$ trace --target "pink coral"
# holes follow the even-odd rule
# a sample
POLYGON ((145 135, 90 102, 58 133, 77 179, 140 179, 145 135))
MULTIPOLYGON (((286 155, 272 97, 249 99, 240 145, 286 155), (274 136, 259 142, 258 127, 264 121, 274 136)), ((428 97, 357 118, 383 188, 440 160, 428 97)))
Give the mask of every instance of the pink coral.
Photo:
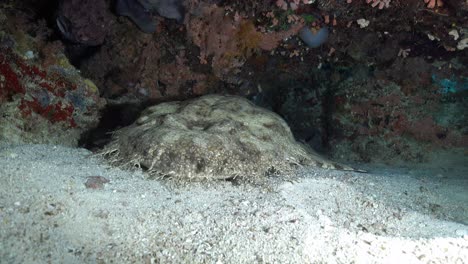
POLYGON ((433 8, 438 7, 442 7, 444 5, 442 0, 424 0, 424 1, 427 5, 427 7, 432 9, 433 8))
MULTIPOLYGON (((371 4, 372 7, 374 7, 378 6, 379 9, 388 8, 390 5, 391 0, 366 0, 366 3, 371 4)), ((347 0, 348 5, 349 4, 352 3, 352 0, 347 0)))
MULTIPOLYGON (((379 9, 388 8, 390 7, 390 4, 391 0, 366 0, 366 3, 371 4, 372 7, 378 7, 379 9)), ((444 4, 443 0, 423 0, 427 5, 428 8, 442 7, 444 4)), ((347 0, 346 2, 349 4, 353 2, 353 0, 347 0)), ((277 4, 279 7, 278 2, 286 2, 284 1, 277 1, 277 4)))
POLYGON ((308 4, 312 1, 306 0, 277 0, 276 3, 276 5, 280 8, 284 10, 287 10, 289 6, 293 11, 294 10, 296 10, 302 2, 304 4, 308 4), (288 4, 289 2, 289 5, 288 4))
POLYGON ((276 48, 282 40, 296 34, 303 26, 302 20, 292 25, 288 30, 276 32, 267 32, 263 33, 257 29, 252 21, 239 16, 230 17, 225 15, 225 9, 215 5, 200 5, 198 8, 198 13, 188 18, 186 23, 188 35, 195 45, 200 48, 200 54, 199 59, 201 64, 209 64, 211 58, 211 65, 215 76, 225 81, 233 75, 239 72, 245 61, 255 53, 262 51, 260 50, 270 51, 276 48))
POLYGON ((371 4, 372 7, 374 7, 378 6, 379 9, 388 8, 391 0, 366 0, 366 3, 371 4))

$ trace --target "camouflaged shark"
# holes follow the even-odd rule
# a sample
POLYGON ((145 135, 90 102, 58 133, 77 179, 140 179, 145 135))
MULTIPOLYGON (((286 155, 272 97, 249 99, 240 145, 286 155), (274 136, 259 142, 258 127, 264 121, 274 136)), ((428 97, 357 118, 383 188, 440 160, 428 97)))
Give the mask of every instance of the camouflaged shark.
POLYGON ((180 23, 184 20, 184 16, 185 10, 183 4, 183 0, 117 0, 115 10, 117 14, 129 17, 143 32, 152 33, 156 30, 156 22, 151 15, 155 12, 159 15, 166 18, 173 19, 180 23))
POLYGON ((243 97, 211 94, 185 101, 175 101, 162 103, 146 108, 135 122, 114 132, 113 138, 99 154, 108 159, 111 164, 129 168, 139 167, 145 170, 148 178, 173 178, 181 181, 245 179, 251 182, 260 182, 266 177, 282 175, 286 177, 293 177, 298 169, 305 166, 348 171, 365 172, 348 166, 331 161, 323 157, 310 148, 296 141, 286 121, 275 113, 260 107, 243 97))

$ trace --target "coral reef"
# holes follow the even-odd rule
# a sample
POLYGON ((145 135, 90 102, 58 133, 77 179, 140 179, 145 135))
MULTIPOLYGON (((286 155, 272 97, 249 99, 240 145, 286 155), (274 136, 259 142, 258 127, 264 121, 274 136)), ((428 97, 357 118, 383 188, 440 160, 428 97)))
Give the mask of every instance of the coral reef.
POLYGON ((189 96, 205 94, 208 89, 206 83, 207 78, 205 74, 195 71, 189 65, 188 50, 180 44, 176 47, 170 44, 169 37, 164 34, 159 35, 157 39, 133 29, 132 25, 127 24, 115 29, 111 34, 112 38, 119 41, 105 43, 97 54, 83 62, 82 69, 83 73, 93 79, 100 88, 103 97, 113 99, 125 97, 131 100, 162 100, 187 98, 189 96))
MULTIPOLYGON (((285 1, 298 7, 285 11, 264 1, 251 3, 241 3, 234 1, 223 1, 221 6, 209 1, 200 1, 190 0, 185 3, 187 16, 184 22, 184 27, 178 26, 168 20, 161 21, 152 36, 141 36, 125 23, 118 22, 113 29, 109 40, 98 53, 83 65, 82 70, 97 83, 105 97, 115 98, 127 95, 145 98, 165 100, 172 97, 185 97, 191 94, 201 94, 190 87, 197 86, 195 90, 207 92, 220 89, 206 86, 214 79, 217 87, 230 87, 230 92, 236 93, 234 86, 240 86, 252 91, 252 81, 258 77, 247 71, 250 62, 259 62, 262 56, 268 56, 265 51, 269 52, 270 56, 279 55, 302 60, 306 59, 312 64, 326 63, 329 59, 344 60, 343 56, 347 56, 348 46, 360 52, 360 45, 370 45, 378 49, 374 42, 348 41, 359 38, 364 31, 358 31, 355 27, 353 14, 359 13, 359 16, 372 17, 374 12, 365 5, 356 4, 350 5, 342 1, 317 1, 318 9, 308 1, 285 1), (304 25, 313 30, 328 27, 328 42, 320 46, 322 50, 313 52, 297 41, 296 34, 304 25), (182 72, 192 72, 183 75, 186 80, 170 83, 159 78, 163 75, 175 76, 177 64, 182 72), (181 57, 180 50, 184 50, 182 60, 186 64, 174 63, 176 56, 181 57), (321 15, 321 9, 330 11, 341 16, 321 15), (163 69, 164 65, 172 65, 167 69, 163 69), (328 54, 322 54, 325 50, 328 54)), ((430 22, 424 14, 422 27, 427 26, 435 38, 434 42, 442 41, 447 49, 454 49, 462 43, 463 35, 456 41, 442 37, 445 32, 433 27, 429 28, 430 22)), ((386 49, 375 53, 389 61, 394 59, 399 52, 397 45, 398 39, 384 36, 386 49)), ((392 10, 400 10, 409 16, 417 10, 412 8, 411 4, 418 4, 421 8, 424 1, 410 1, 392 6, 392 10)), ((367 29, 381 30, 391 14, 384 13, 374 19, 367 29)), ((400 21, 400 27, 410 27, 410 20, 400 21)), ((382 37, 373 34, 371 41, 382 41, 382 37)), ((297 59, 284 64, 292 68, 297 59)), ((454 30, 462 33, 460 26, 454 26, 454 30)), ((403 47, 407 54, 409 47, 403 47)), ((243 90, 237 94, 246 94, 243 90)), ((360 54, 366 57, 370 54, 360 54)))
POLYGON ((57 25, 63 36, 70 41, 77 43, 88 45, 101 45, 106 37, 110 28, 112 21, 110 10, 108 9, 106 0, 60 0, 60 3, 56 20, 57 25))
MULTIPOLYGON (((391 0, 366 0, 366 3, 371 5, 373 7, 378 7, 378 9, 389 8, 390 6, 391 0)), ((427 8, 432 8, 430 9, 437 7, 441 7, 444 5, 442 0, 422 0, 427 4, 427 8)), ((347 0, 347 3, 352 3, 352 0, 347 0)))
POLYGON ((447 106, 451 105, 451 111, 466 112, 462 97, 465 91, 460 91, 447 96, 437 84, 431 82, 430 72, 438 72, 433 67, 420 60, 411 60, 401 65, 396 67, 397 73, 393 68, 388 69, 386 74, 378 73, 378 79, 374 81, 347 81, 342 84, 334 98, 336 107, 333 122, 337 131, 343 131, 343 134, 336 136, 332 145, 336 156, 343 144, 349 144, 359 156, 356 160, 373 161, 383 160, 387 162, 397 159, 410 160, 420 162, 424 161, 430 151, 439 148, 468 148, 466 117, 462 116, 460 120, 451 119, 449 122, 441 116, 447 116, 447 106), (384 78, 390 74, 400 77, 398 84, 384 78), (412 77, 413 83, 409 82, 407 77, 397 72, 406 71, 412 77), (418 74, 419 69, 423 74, 418 74), (415 87, 427 87, 422 89, 415 87))
MULTIPOLYGON (((1 83, 0 95, 5 105, 22 112, 21 116, 37 116, 52 124, 69 129, 80 128, 82 112, 78 111, 79 101, 70 98, 84 97, 85 90, 98 87, 100 95, 113 104, 136 104, 138 110, 149 104, 190 98, 211 93, 243 95, 283 115, 298 139, 325 153, 329 148, 334 154, 339 147, 349 145, 348 152, 360 156, 355 160, 368 160, 375 153, 387 153, 389 157, 424 159, 424 149, 465 146, 467 130, 464 112, 468 59, 466 52, 468 32, 465 18, 468 10, 466 0, 434 1, 430 0, 386 1, 381 0, 351 1, 325 0, 318 1, 288 0, 281 1, 185 0, 183 23, 153 15, 147 18, 154 22, 149 34, 142 33, 128 19, 107 13, 114 1, 96 1, 96 9, 89 9, 90 1, 84 1, 81 7, 73 0, 63 0, 59 10, 58 27, 69 41, 50 41, 56 37, 41 16, 30 8, 33 1, 8 1, 0 3, 0 21, 4 24, 0 33, 2 49, 1 77, 9 81, 1 83), (303 27, 321 33, 309 45, 300 39, 303 27), (90 81, 81 80, 62 53, 64 46, 71 60, 90 81), (91 49, 84 47, 98 44, 91 49), (355 140, 362 140, 360 147, 355 140)), ((180 3, 176 1, 135 0, 116 3, 140 3, 144 11, 158 11, 158 7, 180 3)), ((97 93, 91 93, 85 106, 98 105, 97 93)))
POLYGON ((280 8, 284 10, 288 10, 288 8, 289 8, 293 10, 299 9, 298 8, 301 3, 306 4, 310 4, 315 2, 315 0, 276 0, 275 4, 280 8))
POLYGON ((12 22, 4 24, 1 28, 3 34, 0 38, 0 140, 11 142, 50 143, 76 146, 81 133, 97 125, 99 108, 103 106, 96 87, 91 80, 83 79, 77 70, 69 64, 67 59, 63 53, 63 46, 56 43, 46 44, 39 39, 33 38, 12 22))
POLYGON ((254 54, 256 50, 263 50, 270 51, 277 47, 280 41, 288 37, 296 34, 302 27, 302 23, 298 23, 286 31, 278 32, 261 33, 255 27, 253 22, 238 15, 231 16, 225 16, 225 9, 215 5, 202 5, 191 11, 187 24, 187 32, 189 37, 200 49, 200 61, 203 65, 208 63, 208 57, 212 56, 211 61, 213 72, 216 76, 223 80, 229 81, 228 77, 237 74, 248 58, 254 54))
POLYGON ((225 16, 225 8, 204 3, 187 5, 186 35, 181 32, 181 27, 173 24, 169 21, 160 22, 160 26, 172 26, 171 30, 164 32, 162 27, 155 35, 139 34, 130 24, 116 24, 109 36, 110 41, 104 44, 96 54, 82 63, 81 68, 85 75, 93 79, 101 90, 103 96, 109 98, 118 98, 124 95, 128 98, 139 98, 139 100, 167 100, 171 98, 183 99, 195 95, 205 94, 216 87, 216 83, 221 81, 230 84, 238 84, 241 79, 237 75, 247 60, 264 51, 270 51, 276 48, 282 40, 294 34, 300 30, 302 23, 298 23, 285 30, 268 32, 262 32, 255 25, 253 21, 234 14, 225 16), (193 44, 198 47, 199 51, 192 48, 193 44))

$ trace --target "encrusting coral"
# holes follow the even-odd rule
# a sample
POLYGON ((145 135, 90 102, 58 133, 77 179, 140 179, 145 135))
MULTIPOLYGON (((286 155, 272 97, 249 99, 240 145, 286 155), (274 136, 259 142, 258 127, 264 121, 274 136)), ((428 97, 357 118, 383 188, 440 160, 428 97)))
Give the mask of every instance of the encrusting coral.
MULTIPOLYGON (((373 7, 378 7, 379 9, 388 8, 390 7, 391 0, 366 0, 366 3, 371 5, 373 7)), ((444 4, 442 0, 423 0, 426 5, 427 3, 427 8, 432 8, 430 9, 437 7, 442 7, 444 4)), ((352 0, 347 0, 347 3, 352 3, 352 0)))
POLYGON ((288 30, 276 32, 262 33, 256 29, 254 23, 250 20, 242 17, 238 14, 231 16, 225 16, 225 9, 216 5, 201 4, 194 7, 189 7, 190 12, 186 24, 187 32, 188 36, 196 46, 200 47, 200 52, 199 59, 201 64, 208 64, 210 57, 214 75, 221 79, 226 81, 228 77, 239 72, 240 67, 243 66, 247 59, 257 52, 263 50, 270 51, 276 48, 282 40, 296 34, 304 25, 300 22, 291 26, 288 30))
POLYGON ((24 18, 24 13, 0 9, 0 27, 0 141, 15 143, 60 144, 70 146, 76 146, 82 132, 94 127, 98 124, 99 110, 105 103, 99 96, 99 91, 92 81, 81 76, 79 71, 70 64, 64 53, 64 47, 58 41, 50 42, 45 41, 49 32, 45 27, 45 23, 38 23, 33 27, 29 27, 30 23, 20 23, 12 17, 20 20, 24 18), (1 21, 2 16, 6 21, 1 21))

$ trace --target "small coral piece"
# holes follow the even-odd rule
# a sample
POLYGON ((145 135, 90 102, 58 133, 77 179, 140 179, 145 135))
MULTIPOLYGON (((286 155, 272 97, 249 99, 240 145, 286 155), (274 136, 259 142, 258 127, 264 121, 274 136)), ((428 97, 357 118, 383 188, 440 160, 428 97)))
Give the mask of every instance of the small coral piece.
POLYGON ((103 189, 105 184, 110 182, 110 180, 102 176, 89 176, 88 178, 87 176, 87 180, 85 183, 85 187, 89 189, 103 189))
POLYGON ((434 9, 432 8, 438 7, 442 7, 444 4, 442 0, 425 0, 423 1, 427 4, 427 8, 434 9))
MULTIPOLYGON (((366 0, 366 3, 371 5, 373 7, 378 7, 378 9, 389 8, 391 0, 366 0)), ((427 8, 428 8, 432 9, 436 7, 440 7, 444 6, 444 4, 443 0, 422 0, 427 4, 427 8)), ((347 0, 345 1, 349 4, 353 2, 353 0, 347 0)))
POLYGON ((377 7, 377 5, 379 9, 388 8, 390 5, 391 0, 366 0, 366 1, 369 5, 370 3, 372 7, 377 7))
POLYGON ((291 8, 293 10, 299 9, 298 8, 301 3, 306 4, 310 4, 316 1, 306 0, 277 0, 276 3, 276 5, 280 8, 284 10, 286 10, 289 8, 291 8))
MULTIPOLYGON (((378 7, 378 9, 389 8, 391 0, 366 0, 366 3, 371 5, 373 7, 378 7)), ((347 0, 348 5, 349 4, 352 3, 352 0, 347 0)))

